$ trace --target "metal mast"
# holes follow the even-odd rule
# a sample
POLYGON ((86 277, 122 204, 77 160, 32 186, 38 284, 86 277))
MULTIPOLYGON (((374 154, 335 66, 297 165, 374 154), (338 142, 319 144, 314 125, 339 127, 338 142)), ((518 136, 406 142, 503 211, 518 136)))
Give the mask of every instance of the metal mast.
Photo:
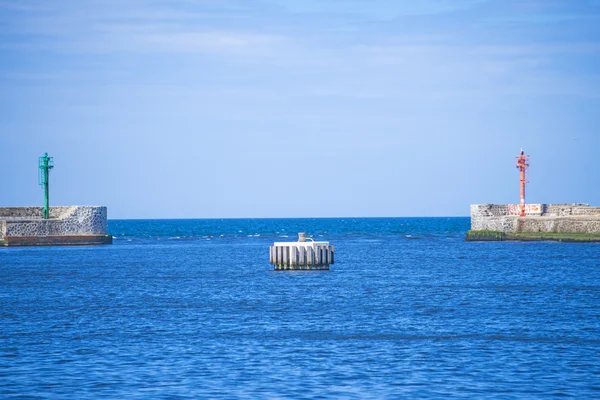
POLYGON ((44 207, 43 211, 44 215, 43 218, 48 220, 49 216, 49 172, 53 167, 53 157, 49 157, 47 152, 43 157, 39 157, 39 185, 44 187, 44 207))
POLYGON ((524 151, 521 149, 520 155, 517 158, 517 162, 516 166, 520 171, 520 216, 525 217, 525 187, 528 182, 526 179, 526 172, 529 165, 528 160, 529 162, 529 156, 524 154, 524 151))

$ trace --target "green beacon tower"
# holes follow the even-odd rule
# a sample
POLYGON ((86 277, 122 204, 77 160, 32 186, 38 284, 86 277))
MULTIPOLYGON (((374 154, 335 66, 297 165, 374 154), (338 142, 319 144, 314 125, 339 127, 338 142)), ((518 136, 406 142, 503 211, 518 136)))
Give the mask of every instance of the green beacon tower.
POLYGON ((49 172, 53 167, 53 157, 48 157, 48 153, 45 153, 45 155, 39 158, 39 185, 44 188, 44 199, 43 218, 48 220, 49 216, 49 172))

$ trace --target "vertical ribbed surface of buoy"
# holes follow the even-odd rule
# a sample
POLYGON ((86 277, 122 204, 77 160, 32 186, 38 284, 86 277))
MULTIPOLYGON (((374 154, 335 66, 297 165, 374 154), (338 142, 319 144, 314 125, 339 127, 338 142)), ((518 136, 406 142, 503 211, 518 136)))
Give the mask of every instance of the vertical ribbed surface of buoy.
POLYGON ((330 265, 334 263, 334 247, 327 242, 322 242, 306 241, 306 234, 301 231, 298 242, 276 242, 270 248, 269 258, 270 264, 273 264, 275 270, 328 270, 330 265))

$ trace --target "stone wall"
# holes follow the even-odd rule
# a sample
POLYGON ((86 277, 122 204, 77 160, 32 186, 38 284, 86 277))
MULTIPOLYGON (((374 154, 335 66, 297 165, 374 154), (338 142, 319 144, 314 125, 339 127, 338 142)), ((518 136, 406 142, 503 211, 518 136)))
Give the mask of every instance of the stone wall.
POLYGON ((520 233, 525 232, 542 232, 565 233, 575 233, 600 234, 600 217, 558 217, 548 216, 550 217, 530 218, 523 218, 518 221, 516 232, 520 233))
MULTIPOLYGON (((27 218, 28 219, 43 219, 43 207, 4 207, 0 209, 0 220, 7 219, 27 218)), ((50 219, 54 219, 67 218, 77 208, 84 208, 90 206, 53 206, 55 207, 50 207, 49 214, 50 219)))
POLYGON ((65 236, 107 235, 107 208, 100 206, 67 206, 65 207, 50 207, 50 218, 46 220, 42 219, 43 207, 18 207, 0 208, 0 240, 11 237, 30 237, 65 236))
POLYGON ((476 204, 471 206, 471 229, 475 231, 488 230, 509 233, 534 232, 585 233, 600 234, 600 207, 591 207, 586 204, 542 204, 531 208, 531 212, 527 212, 525 217, 516 216, 513 210, 520 210, 519 205, 495 204, 476 204))
POLYGON ((544 206, 544 210, 542 215, 547 216, 554 216, 558 217, 565 216, 600 216, 600 207, 591 207, 586 204, 548 204, 544 206))

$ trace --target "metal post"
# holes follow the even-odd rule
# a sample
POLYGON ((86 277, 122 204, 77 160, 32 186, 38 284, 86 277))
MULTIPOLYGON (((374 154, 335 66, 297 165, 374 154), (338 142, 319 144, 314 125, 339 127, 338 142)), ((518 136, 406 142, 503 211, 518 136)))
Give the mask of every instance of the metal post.
POLYGON ((49 170, 53 168, 53 157, 49 157, 47 152, 43 157, 39 157, 39 184, 44 187, 44 199, 43 218, 48 220, 49 216, 49 170))

